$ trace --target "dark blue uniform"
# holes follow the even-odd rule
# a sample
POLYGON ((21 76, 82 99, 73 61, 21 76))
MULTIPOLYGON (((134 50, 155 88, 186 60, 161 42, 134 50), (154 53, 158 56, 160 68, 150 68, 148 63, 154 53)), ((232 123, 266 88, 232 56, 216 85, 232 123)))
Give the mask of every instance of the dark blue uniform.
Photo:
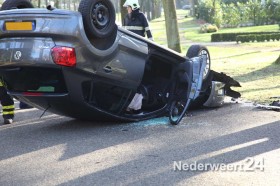
POLYGON ((124 28, 128 30, 141 36, 145 37, 146 34, 149 39, 153 39, 149 26, 147 19, 143 13, 138 9, 137 9, 133 11, 132 12, 131 14, 127 14, 124 20, 124 28))

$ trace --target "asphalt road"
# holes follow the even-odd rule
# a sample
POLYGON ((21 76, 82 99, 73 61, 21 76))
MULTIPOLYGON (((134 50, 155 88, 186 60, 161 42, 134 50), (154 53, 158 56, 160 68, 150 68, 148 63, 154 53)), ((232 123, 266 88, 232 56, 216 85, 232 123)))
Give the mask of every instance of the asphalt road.
POLYGON ((27 186, 36 185, 150 185, 274 185, 280 185, 280 112, 259 110, 247 104, 237 104, 231 103, 219 109, 193 111, 177 126, 169 126, 167 118, 159 118, 143 122, 122 124, 118 123, 105 123, 83 122, 77 120, 48 113, 40 119, 42 112, 36 109, 22 110, 17 110, 15 123, 11 125, 0 125, 0 186, 13 185, 27 186))

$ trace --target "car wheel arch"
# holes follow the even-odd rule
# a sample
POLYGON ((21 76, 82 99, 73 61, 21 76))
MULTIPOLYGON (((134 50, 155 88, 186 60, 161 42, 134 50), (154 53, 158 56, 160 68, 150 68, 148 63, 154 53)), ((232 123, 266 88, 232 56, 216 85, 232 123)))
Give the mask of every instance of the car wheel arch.
POLYGON ((20 9, 27 8, 34 8, 33 4, 28 0, 6 0, 2 5, 1 10, 8 10, 16 8, 20 9))

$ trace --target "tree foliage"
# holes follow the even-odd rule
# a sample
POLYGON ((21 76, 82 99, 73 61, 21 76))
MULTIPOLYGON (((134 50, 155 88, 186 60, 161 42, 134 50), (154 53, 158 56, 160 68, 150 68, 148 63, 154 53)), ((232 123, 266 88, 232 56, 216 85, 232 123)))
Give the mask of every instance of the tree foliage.
POLYGON ((237 27, 240 23, 240 19, 241 21, 242 17, 240 13, 240 9, 234 4, 230 3, 232 4, 223 4, 222 8, 223 10, 227 10, 228 11, 223 11, 223 25, 227 27, 237 27))
POLYGON ((244 1, 238 0, 239 1, 227 0, 200 0, 197 10, 197 17, 204 20, 209 23, 219 26, 221 25, 229 27, 235 27, 239 26, 243 24, 255 25, 274 24, 277 22, 280 22, 280 1, 270 0, 263 1, 259 0, 248 0, 244 1))
POLYGON ((219 0, 206 0, 204 1, 200 1, 200 3, 198 7, 198 18, 201 19, 205 20, 206 22, 214 24, 219 27, 221 26, 222 20, 222 12, 221 5, 219 0))

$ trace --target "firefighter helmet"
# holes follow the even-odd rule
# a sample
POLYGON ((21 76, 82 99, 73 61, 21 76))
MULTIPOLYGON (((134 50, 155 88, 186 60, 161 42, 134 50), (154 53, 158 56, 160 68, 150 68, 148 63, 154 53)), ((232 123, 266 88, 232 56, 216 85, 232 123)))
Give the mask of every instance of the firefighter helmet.
POLYGON ((126 1, 123 6, 123 7, 127 7, 128 6, 132 7, 132 10, 136 10, 136 9, 140 8, 140 6, 138 2, 138 0, 126 0, 126 1))

